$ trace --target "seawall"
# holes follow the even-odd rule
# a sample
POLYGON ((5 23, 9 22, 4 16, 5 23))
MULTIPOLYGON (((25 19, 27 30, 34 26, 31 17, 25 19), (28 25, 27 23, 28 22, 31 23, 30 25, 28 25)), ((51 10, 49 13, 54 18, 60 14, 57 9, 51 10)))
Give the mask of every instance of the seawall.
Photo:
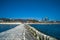
POLYGON ((46 35, 43 33, 37 30, 29 25, 26 25, 26 29, 28 29, 37 40, 58 40, 56 38, 46 35))

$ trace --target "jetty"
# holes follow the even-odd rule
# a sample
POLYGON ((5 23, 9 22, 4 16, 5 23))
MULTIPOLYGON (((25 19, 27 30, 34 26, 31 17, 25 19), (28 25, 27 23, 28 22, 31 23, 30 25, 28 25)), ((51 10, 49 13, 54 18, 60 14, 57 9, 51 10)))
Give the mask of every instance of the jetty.
POLYGON ((31 32, 34 37, 38 40, 59 40, 51 36, 45 34, 39 31, 33 27, 29 25, 26 25, 26 30, 27 28, 29 32, 31 32))
MULTIPOLYGON (((11 29, 0 33, 0 40, 59 40, 51 36, 49 36, 37 30, 29 25, 27 25, 32 23, 0 23, 1 24, 20 24, 14 28, 11 29)), ((32 24, 34 24, 33 22, 32 24)), ((39 22, 38 24, 40 24, 39 22)), ((45 23, 44 22, 44 24, 45 24, 45 23)))
POLYGON ((17 26, 16 27, 6 31, 0 33, 0 40, 35 40, 35 38, 30 34, 32 33, 30 33, 26 30, 24 26, 26 25, 23 24, 21 24, 17 26))

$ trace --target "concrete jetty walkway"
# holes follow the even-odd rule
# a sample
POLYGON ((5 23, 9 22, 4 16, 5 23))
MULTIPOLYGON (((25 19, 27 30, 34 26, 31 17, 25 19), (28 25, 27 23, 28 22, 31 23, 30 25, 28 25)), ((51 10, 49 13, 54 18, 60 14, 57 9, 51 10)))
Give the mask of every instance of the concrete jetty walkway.
POLYGON ((28 33, 25 28, 24 26, 25 26, 24 24, 21 24, 15 27, 15 28, 13 28, 7 31, 0 33, 0 40, 30 40, 31 39, 34 40, 34 38, 32 39, 31 35, 29 34, 28 33), (29 36, 28 36, 29 35, 29 36))

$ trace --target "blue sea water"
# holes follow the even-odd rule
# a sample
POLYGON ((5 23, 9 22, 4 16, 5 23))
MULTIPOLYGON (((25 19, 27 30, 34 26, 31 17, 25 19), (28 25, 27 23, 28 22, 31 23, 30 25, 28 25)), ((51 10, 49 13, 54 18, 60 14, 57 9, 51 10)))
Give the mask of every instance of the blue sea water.
POLYGON ((11 29, 17 26, 16 24, 0 24, 0 33, 11 29))
POLYGON ((34 27, 34 28, 43 33, 50 36, 57 38, 59 40, 60 40, 60 24, 30 24, 30 26, 34 27))

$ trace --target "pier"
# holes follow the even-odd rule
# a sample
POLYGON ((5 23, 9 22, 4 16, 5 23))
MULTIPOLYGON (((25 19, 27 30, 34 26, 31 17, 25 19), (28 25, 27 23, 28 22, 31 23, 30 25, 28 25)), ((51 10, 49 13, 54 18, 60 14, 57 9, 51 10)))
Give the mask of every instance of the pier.
POLYGON ((16 27, 6 31, 0 33, 0 40, 36 40, 26 28, 25 30, 25 25, 23 24, 21 24, 17 26, 16 27))
POLYGON ((37 30, 29 25, 26 25, 26 29, 28 29, 37 40, 58 40, 56 38, 46 35, 43 33, 37 30))
POLYGON ((57 40, 57 39, 48 35, 46 35, 43 33, 39 31, 27 24, 21 24, 17 26, 16 27, 9 30, 5 31, 1 33, 0 34, 0 40, 57 40))

